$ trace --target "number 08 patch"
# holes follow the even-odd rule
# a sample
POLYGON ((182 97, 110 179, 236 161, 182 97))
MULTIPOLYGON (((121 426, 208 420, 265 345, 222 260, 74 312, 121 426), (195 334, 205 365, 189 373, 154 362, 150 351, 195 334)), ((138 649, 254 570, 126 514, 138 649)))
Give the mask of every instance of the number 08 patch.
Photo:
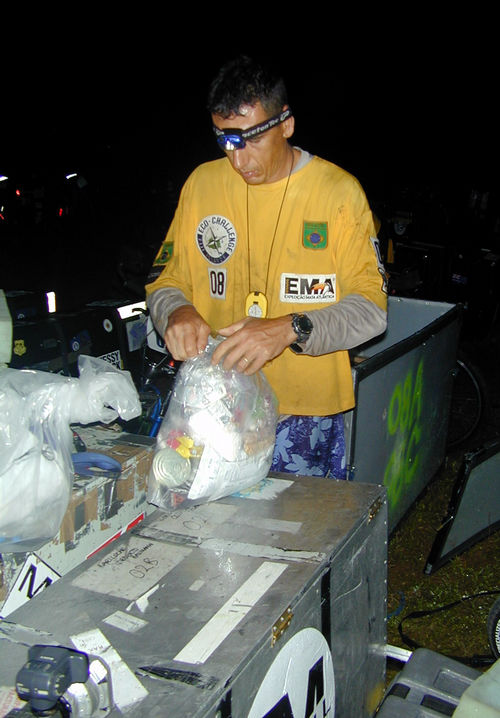
POLYGON ((225 268, 208 268, 209 285, 210 297, 217 299, 226 299, 226 294, 227 274, 225 268))

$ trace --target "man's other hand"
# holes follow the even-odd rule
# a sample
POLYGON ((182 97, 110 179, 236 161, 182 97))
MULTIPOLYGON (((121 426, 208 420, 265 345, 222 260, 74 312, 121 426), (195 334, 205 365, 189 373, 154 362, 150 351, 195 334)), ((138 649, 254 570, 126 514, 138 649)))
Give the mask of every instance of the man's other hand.
POLYGON ((296 335, 292 328, 290 315, 269 319, 260 319, 247 317, 227 327, 220 329, 218 333, 227 338, 215 348, 212 358, 212 364, 221 362, 225 370, 234 369, 248 375, 256 373, 267 363, 283 352, 285 348, 296 341, 296 335))
POLYGON ((192 305, 184 305, 174 310, 170 315, 168 320, 168 324, 164 337, 167 348, 175 360, 183 361, 193 357, 203 352, 207 345, 209 335, 211 330, 209 326, 192 305))

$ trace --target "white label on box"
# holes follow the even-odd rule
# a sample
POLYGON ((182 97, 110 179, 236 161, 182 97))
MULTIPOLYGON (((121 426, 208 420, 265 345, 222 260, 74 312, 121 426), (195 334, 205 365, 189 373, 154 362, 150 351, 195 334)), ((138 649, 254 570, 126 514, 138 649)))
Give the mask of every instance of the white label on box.
POLYGON ((291 521, 275 519, 261 519, 256 517, 246 516, 247 517, 238 516, 238 519, 243 519, 242 522, 247 525, 251 525, 256 527, 273 533, 277 532, 281 532, 295 534, 299 533, 302 526, 302 522, 291 521))
POLYGON ((268 477, 263 479, 253 486, 236 492, 232 495, 242 498, 257 500, 271 500, 275 499, 277 495, 295 483, 289 480, 270 478, 268 477))
POLYGON ((121 611, 117 611, 104 619, 104 622, 126 632, 134 633, 147 625, 148 622, 138 617, 133 616, 121 611))
POLYGON ((110 669, 114 703, 121 710, 143 699, 148 693, 147 691, 100 630, 96 629, 87 632, 69 637, 76 649, 101 658, 110 669))
POLYGON ((287 564, 279 564, 265 561, 243 584, 180 652, 173 659, 188 663, 197 664, 204 663, 275 582, 287 568, 287 564))
POLYGON ((238 511, 238 507, 220 502, 213 502, 197 506, 193 506, 163 515, 159 519, 152 522, 149 527, 163 531, 170 532, 186 536, 192 536, 198 538, 208 538, 218 533, 216 527, 227 522, 238 511))
POLYGON ((224 552, 232 553, 244 556, 250 556, 263 558, 273 560, 285 560, 289 562, 294 561, 320 563, 327 559, 327 554, 320 552, 312 552, 276 547, 260 544, 254 544, 232 540, 214 538, 203 540, 200 544, 201 549, 212 551, 217 554, 224 552))
POLYGON ((103 558, 73 580, 72 585, 88 590, 130 600, 136 600, 150 589, 191 552, 190 548, 179 546, 169 546, 168 553, 163 543, 132 536, 130 539, 104 555, 103 558))
POLYGON ((0 612, 1 617, 5 617, 32 598, 39 594, 45 588, 58 579, 61 576, 34 554, 28 554, 20 572, 0 612))

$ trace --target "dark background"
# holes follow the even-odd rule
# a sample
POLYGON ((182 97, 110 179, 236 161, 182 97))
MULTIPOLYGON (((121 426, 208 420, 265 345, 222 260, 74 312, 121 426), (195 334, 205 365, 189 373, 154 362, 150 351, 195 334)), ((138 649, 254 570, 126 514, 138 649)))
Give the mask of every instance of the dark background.
POLYGON ((168 228, 183 181, 199 162, 220 156, 212 136, 205 100, 208 85, 219 65, 239 52, 267 55, 282 66, 296 120, 294 143, 344 167, 360 179, 373 206, 383 214, 399 205, 425 201, 427 216, 421 227, 426 237, 438 241, 482 242, 496 239, 498 182, 496 174, 497 95, 493 20, 481 14, 448 18, 400 16, 400 9, 389 18, 367 16, 326 18, 312 6, 284 26, 269 20, 261 6, 247 17, 219 6, 203 17, 171 17, 169 11, 102 16, 87 12, 70 17, 29 16, 4 25, 7 66, 2 87, 0 173, 10 177, 0 188, 4 221, 0 221, 1 263, 0 286, 7 289, 57 290, 61 308, 69 308, 91 299, 140 294, 149 266, 168 228), (471 195, 488 199, 488 219, 471 234, 471 195), (71 170, 85 179, 85 186, 71 185, 62 178, 71 170), (441 207, 452 220, 443 228, 441 207), (10 193, 20 188, 24 204, 10 193))

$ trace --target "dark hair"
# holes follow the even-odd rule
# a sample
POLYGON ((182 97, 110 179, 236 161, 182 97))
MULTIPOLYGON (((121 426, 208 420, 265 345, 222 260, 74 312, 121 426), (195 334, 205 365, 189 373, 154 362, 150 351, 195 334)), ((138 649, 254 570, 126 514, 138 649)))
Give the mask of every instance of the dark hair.
POLYGON ((226 118, 233 114, 239 114, 240 108, 244 105, 254 106, 259 101, 271 117, 278 114, 287 102, 287 93, 283 79, 277 71, 270 66, 265 66, 259 62, 246 56, 240 56, 224 65, 212 82, 209 90, 207 107, 210 113, 219 115, 226 118))

